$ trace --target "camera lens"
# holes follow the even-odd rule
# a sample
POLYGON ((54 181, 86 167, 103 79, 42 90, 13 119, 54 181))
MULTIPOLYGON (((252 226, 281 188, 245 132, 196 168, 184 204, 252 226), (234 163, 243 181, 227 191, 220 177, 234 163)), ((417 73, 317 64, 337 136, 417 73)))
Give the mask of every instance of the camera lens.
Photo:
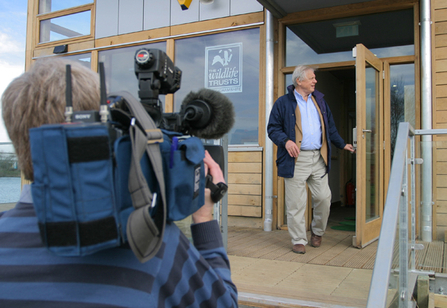
POLYGON ((141 49, 136 52, 135 59, 137 64, 142 68, 147 68, 151 66, 153 61, 154 57, 147 49, 141 49))

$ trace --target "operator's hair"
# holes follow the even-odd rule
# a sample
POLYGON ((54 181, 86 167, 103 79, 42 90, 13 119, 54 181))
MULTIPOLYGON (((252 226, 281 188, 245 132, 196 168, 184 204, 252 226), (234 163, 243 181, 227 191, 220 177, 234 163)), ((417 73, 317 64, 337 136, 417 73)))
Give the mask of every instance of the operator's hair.
POLYGON ((306 73, 308 70, 315 71, 315 69, 311 67, 303 65, 300 65, 295 68, 293 73, 292 75, 292 79, 294 87, 298 86, 297 85, 297 79, 299 79, 301 81, 305 80, 307 78, 306 73))
POLYGON ((33 181, 33 171, 29 140, 29 129, 43 125, 61 123, 65 121, 65 95, 66 83, 65 79, 66 65, 71 64, 72 84, 73 110, 98 110, 100 100, 99 75, 80 63, 58 58, 38 59, 29 70, 11 82, 2 95, 2 111, 4 123, 14 147, 18 160, 19 165, 26 179, 33 181))

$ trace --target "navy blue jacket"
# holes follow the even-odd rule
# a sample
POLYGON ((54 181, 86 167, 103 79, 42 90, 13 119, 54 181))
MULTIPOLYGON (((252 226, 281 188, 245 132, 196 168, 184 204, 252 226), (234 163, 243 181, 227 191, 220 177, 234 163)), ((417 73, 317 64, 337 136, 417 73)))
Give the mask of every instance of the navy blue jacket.
MULTIPOLYGON (((290 156, 285 148, 285 144, 289 139, 296 142, 295 130, 296 120, 295 111, 297 106, 297 102, 294 93, 294 86, 291 85, 287 87, 288 93, 277 99, 271 111, 267 128, 268 136, 278 147, 276 165, 277 163, 278 176, 291 179, 294 175, 295 158, 290 156)), ((323 117, 325 127, 326 139, 328 141, 327 174, 330 170, 331 160, 331 147, 329 141, 342 150, 347 145, 340 136, 338 132, 329 107, 323 98, 324 94, 315 90, 312 94, 316 101, 323 117)))

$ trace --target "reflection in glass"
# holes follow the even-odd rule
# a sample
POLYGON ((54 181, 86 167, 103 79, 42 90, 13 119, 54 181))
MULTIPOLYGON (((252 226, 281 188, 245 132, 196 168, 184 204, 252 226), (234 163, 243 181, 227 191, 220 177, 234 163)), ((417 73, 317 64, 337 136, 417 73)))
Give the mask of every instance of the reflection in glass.
POLYGON ((214 78, 216 74, 230 74, 234 77, 243 78, 238 82, 239 87, 230 89, 222 87, 221 92, 225 94, 233 103, 236 115, 235 124, 229 133, 228 138, 230 144, 258 145, 259 68, 259 28, 247 30, 182 39, 176 41, 175 52, 175 64, 183 73, 181 85, 181 89, 174 94, 174 111, 179 111, 183 98, 191 91, 197 91, 205 86, 206 79, 214 78), (206 63, 209 63, 208 72, 213 72, 214 76, 206 75, 206 63))
POLYGON ((65 39, 75 37, 82 36, 90 34, 91 12, 89 11, 85 11, 79 13, 43 20, 40 23, 40 43, 65 39))
POLYGON ((364 131, 361 132, 365 139, 366 149, 365 147, 366 160, 365 164, 366 168, 365 172, 366 186, 366 222, 379 216, 379 200, 378 196, 380 186, 378 185, 380 176, 379 171, 379 135, 379 127, 378 123, 379 119, 378 115, 379 99, 379 73, 374 67, 367 67, 365 71, 366 93, 366 102, 365 109, 366 119, 364 131))
MULTIPOLYGON (((142 48, 155 49, 159 49, 165 52, 166 50, 166 42, 159 42, 161 43, 156 43, 109 50, 101 51, 99 53, 99 61, 104 63, 107 92, 126 91, 132 94, 135 98, 139 99, 138 92, 138 80, 135 74, 134 63, 134 57, 137 50, 142 48)), ((164 103, 165 99, 163 94, 158 97, 164 103)))
POLYGON ((90 3, 93 3, 93 0, 40 0, 39 3, 39 14, 42 14, 56 11, 65 9, 82 5, 90 3))
POLYGON ((89 53, 84 54, 70 55, 64 56, 64 60, 65 59, 72 61, 76 61, 79 62, 86 67, 90 69, 91 69, 91 56, 92 55, 89 53))
POLYGON ((415 93, 414 70, 414 64, 403 64, 399 65, 390 65, 390 113, 391 145, 391 158, 392 160, 397 134, 398 126, 400 122, 408 122, 415 128, 415 93))

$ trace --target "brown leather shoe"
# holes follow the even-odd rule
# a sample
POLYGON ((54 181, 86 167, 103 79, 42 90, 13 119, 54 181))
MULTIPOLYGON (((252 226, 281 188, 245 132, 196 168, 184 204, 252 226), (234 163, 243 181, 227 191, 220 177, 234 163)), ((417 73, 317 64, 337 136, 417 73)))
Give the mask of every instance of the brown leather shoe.
POLYGON ((295 253, 301 254, 305 254, 306 253, 305 246, 302 244, 296 244, 294 245, 293 246, 292 251, 295 253))
POLYGON ((311 246, 316 248, 321 246, 322 238, 322 236, 314 235, 312 231, 311 240, 311 246))

